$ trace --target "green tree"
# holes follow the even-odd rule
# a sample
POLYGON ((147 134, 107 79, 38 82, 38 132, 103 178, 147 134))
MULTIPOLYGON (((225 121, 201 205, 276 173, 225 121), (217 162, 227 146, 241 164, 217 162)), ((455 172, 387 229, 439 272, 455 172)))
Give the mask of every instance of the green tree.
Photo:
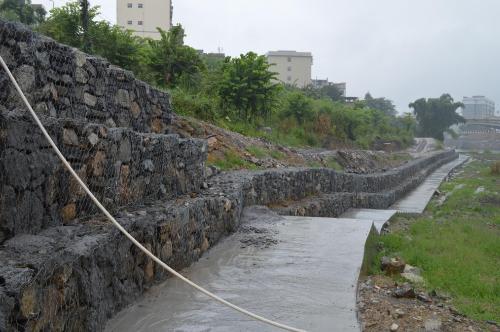
MULTIPOLYGON (((84 44, 84 33, 82 24, 81 9, 79 2, 74 1, 68 3, 61 7, 57 7, 51 10, 49 16, 44 23, 39 26, 39 31, 61 43, 82 49, 84 44)), ((95 6, 88 9, 88 13, 89 31, 95 26, 95 18, 99 13, 99 7, 95 6)))
POLYGON ((110 63, 132 71, 139 75, 144 72, 143 64, 144 54, 147 49, 147 43, 141 38, 133 35, 132 31, 124 29, 116 25, 112 25, 105 21, 100 21, 92 24, 89 30, 89 36, 91 43, 91 52, 99 55, 107 59, 110 63))
POLYGON ((373 98, 369 92, 368 91, 365 95, 364 103, 366 107, 373 109, 376 109, 381 111, 388 115, 395 116, 397 113, 395 109, 395 107, 392 101, 383 97, 377 98, 373 98))
POLYGON ((320 90, 323 96, 330 98, 333 101, 343 101, 344 99, 342 91, 336 86, 332 84, 330 84, 321 88, 320 90))
POLYGON ((464 123, 465 119, 456 112, 458 108, 463 107, 463 104, 459 102, 455 102, 449 94, 444 94, 438 98, 419 99, 409 104, 410 109, 412 107, 418 123, 417 131, 420 136, 427 137, 432 137, 443 141, 443 133, 448 130, 450 126, 460 123, 464 123))
POLYGON ((149 53, 147 59, 149 69, 158 85, 169 87, 174 87, 180 83, 187 84, 195 84, 199 81, 201 72, 205 69, 205 65, 202 60, 199 53, 194 49, 184 44, 185 33, 181 25, 175 25, 167 32, 159 28, 161 40, 149 40, 149 53))
POLYGON ((18 0, 4 0, 0 2, 0 17, 3 17, 9 20, 18 21, 27 25, 35 26, 43 22, 45 18, 46 12, 42 5, 32 5, 31 0, 22 1, 18 0))
MULTIPOLYGON (((305 87, 300 89, 306 96, 315 99, 328 98, 334 101, 343 101, 344 99, 342 92, 338 87, 332 84, 330 84, 319 88, 317 88, 312 85, 309 85, 305 87)), ((291 85, 290 90, 296 90, 298 89, 291 85)))
POLYGON ((402 117, 398 117, 398 119, 402 126, 404 130, 406 130, 407 132, 414 133, 415 132, 417 127, 417 123, 415 118, 410 112, 406 112, 402 117))
POLYGON ((97 21, 96 17, 100 14, 98 6, 89 8, 87 13, 88 21, 87 42, 85 39, 85 33, 82 20, 83 20, 82 10, 79 1, 70 2, 63 6, 55 8, 50 11, 50 16, 38 28, 39 31, 62 43, 82 49, 87 45, 89 53, 95 54, 103 57, 113 64, 138 73, 140 71, 144 50, 146 44, 142 39, 133 35, 131 31, 127 30, 115 25, 112 25, 106 21, 97 21))
POLYGON ((279 86, 273 82, 276 77, 276 73, 269 71, 270 66, 264 56, 260 56, 252 52, 250 52, 237 58, 227 58, 222 68, 222 76, 218 88, 218 93, 224 106, 237 110, 239 117, 246 121, 252 121, 261 116, 268 116, 271 112, 275 105, 279 86))
POLYGON ((298 124, 302 125, 306 121, 312 119, 313 113, 313 106, 312 102, 309 97, 305 96, 302 92, 297 91, 293 92, 288 96, 284 110, 283 115, 287 117, 291 117, 295 118, 298 124))

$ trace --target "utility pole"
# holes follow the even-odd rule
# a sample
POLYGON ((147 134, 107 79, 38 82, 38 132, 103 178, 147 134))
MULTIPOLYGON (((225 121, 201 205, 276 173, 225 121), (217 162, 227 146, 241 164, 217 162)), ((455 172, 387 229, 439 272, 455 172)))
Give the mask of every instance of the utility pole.
POLYGON ((80 0, 81 8, 81 17, 83 33, 83 51, 85 52, 89 52, 90 50, 90 42, 88 34, 88 25, 89 21, 88 10, 89 5, 88 0, 80 0))

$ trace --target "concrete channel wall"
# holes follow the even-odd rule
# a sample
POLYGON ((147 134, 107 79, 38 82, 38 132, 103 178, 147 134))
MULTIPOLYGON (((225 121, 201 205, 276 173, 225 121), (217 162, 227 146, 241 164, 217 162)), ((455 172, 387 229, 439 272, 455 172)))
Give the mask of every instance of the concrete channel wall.
MULTIPOLYGON (((223 173, 207 179, 205 175, 206 142, 181 138, 164 132, 172 114, 168 95, 135 79, 132 74, 109 65, 104 60, 86 55, 76 50, 35 34, 21 25, 0 21, 0 54, 4 57, 58 145, 90 187, 130 233, 165 262, 178 269, 188 266, 222 238, 237 229, 244 207, 257 204, 277 206, 316 198, 325 204, 302 214, 334 216, 351 207, 386 207, 421 182, 425 175, 440 165, 457 157, 454 151, 440 152, 428 157, 410 162, 396 169, 381 174, 359 175, 339 173, 329 169, 290 169, 223 173)), ((166 273, 140 252, 102 217, 69 177, 26 113, 5 74, 0 70, 0 331, 101 331, 107 319, 134 300, 152 285, 167 278, 166 273)))

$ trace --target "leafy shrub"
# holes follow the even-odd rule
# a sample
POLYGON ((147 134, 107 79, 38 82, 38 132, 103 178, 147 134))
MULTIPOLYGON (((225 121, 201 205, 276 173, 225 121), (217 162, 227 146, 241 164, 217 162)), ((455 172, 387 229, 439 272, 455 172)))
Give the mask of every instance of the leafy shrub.
POLYGON ((180 114, 188 115, 207 121, 212 121, 215 119, 217 111, 216 112, 217 107, 216 103, 214 99, 202 94, 197 94, 193 95, 186 92, 180 89, 174 89, 172 92, 172 103, 175 110, 180 114))

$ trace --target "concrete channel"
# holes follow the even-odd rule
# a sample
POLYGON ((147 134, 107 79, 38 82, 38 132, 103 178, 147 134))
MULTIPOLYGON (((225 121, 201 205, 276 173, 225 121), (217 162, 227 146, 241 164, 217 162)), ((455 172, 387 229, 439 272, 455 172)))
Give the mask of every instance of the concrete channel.
MULTIPOLYGON (((387 210, 351 209, 339 218, 287 217, 276 215, 265 207, 255 206, 245 209, 242 224, 238 232, 222 241, 192 266, 182 271, 185 276, 232 302, 266 317, 308 331, 361 331, 356 314, 356 287, 364 255, 366 240, 374 226, 378 231, 397 211, 415 213, 422 212, 440 183, 450 171, 466 161, 465 155, 441 167, 428 177, 426 181, 407 196, 387 210)), ((106 331, 163 331, 194 332, 217 331, 277 331, 275 329, 262 324, 218 304, 191 289, 176 279, 172 279, 152 288, 138 302, 122 311, 106 324, 106 331)))

